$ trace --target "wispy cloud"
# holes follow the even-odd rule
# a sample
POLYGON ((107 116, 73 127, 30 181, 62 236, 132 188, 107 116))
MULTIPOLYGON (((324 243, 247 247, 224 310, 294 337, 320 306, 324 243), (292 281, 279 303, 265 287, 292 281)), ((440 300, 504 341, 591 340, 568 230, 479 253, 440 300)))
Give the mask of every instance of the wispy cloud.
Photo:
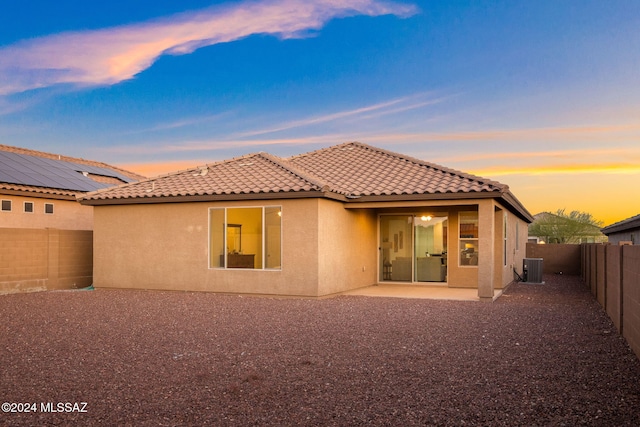
POLYGON ((268 128, 245 132, 236 136, 240 138, 271 134, 292 129, 305 127, 348 119, 352 120, 356 119, 367 120, 384 116, 413 110, 442 102, 446 98, 442 98, 423 100, 419 100, 424 94, 399 98, 354 109, 305 118, 284 123, 268 128))
MULTIPOLYGON (((617 126, 499 130, 492 130, 473 132, 419 132, 411 133, 365 132, 357 130, 331 133, 305 133, 298 136, 272 137, 273 136, 259 137, 267 131, 250 132, 237 135, 220 136, 213 139, 194 140, 160 144, 110 146, 107 152, 134 155, 152 153, 167 153, 211 151, 235 148, 246 148, 291 145, 329 144, 355 140, 386 147, 392 149, 394 145, 417 146, 421 152, 431 150, 438 145, 425 145, 439 142, 460 143, 479 143, 489 141, 496 141, 509 144, 531 139, 540 141, 571 140, 581 141, 598 134, 597 142, 610 141, 623 137, 617 135, 621 133, 635 135, 640 131, 640 125, 623 125, 617 126)), ((638 150, 624 146, 592 150, 582 146, 578 148, 542 151, 521 150, 522 146, 518 144, 512 149, 501 145, 503 151, 487 151, 486 146, 468 150, 470 154, 439 157, 437 162, 460 162, 502 159, 541 159, 574 157, 587 155, 593 158, 608 155, 627 156, 633 153, 637 156, 638 150)), ((358 111, 372 111, 383 106, 396 105, 395 101, 387 102, 350 111, 322 116, 322 120, 352 114, 358 111)), ((308 119, 309 123, 318 119, 308 119)), ((283 125, 277 128, 288 128, 283 125)))
POLYGON ((220 113, 206 116, 191 117, 158 124, 150 127, 128 131, 122 133, 127 135, 155 132, 169 131, 186 127, 190 127, 208 124, 220 121, 231 114, 231 112, 228 111, 220 113))
POLYGON ((237 40, 253 34, 270 34, 284 39, 304 36, 305 32, 321 29, 331 19, 358 15, 375 16, 391 14, 403 17, 417 13, 416 6, 387 1, 367 0, 263 0, 259 1, 247 1, 214 7, 195 12, 189 12, 154 21, 99 30, 62 33, 21 42, 0 49, 0 96, 60 84, 69 84, 81 86, 110 85, 129 79, 148 68, 163 54, 178 55, 188 54, 202 47, 237 40))

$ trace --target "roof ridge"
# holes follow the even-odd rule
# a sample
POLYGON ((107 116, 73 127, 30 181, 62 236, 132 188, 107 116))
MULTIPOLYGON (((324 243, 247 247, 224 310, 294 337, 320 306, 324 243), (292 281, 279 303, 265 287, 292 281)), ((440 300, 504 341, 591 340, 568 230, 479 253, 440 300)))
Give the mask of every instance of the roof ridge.
POLYGON ((92 195, 101 193, 116 188, 124 188, 136 185, 142 185, 150 182, 152 183, 158 180, 180 175, 191 172, 195 172, 204 168, 208 169, 211 166, 225 163, 245 157, 251 156, 253 154, 249 154, 238 157, 239 158, 226 159, 216 162, 200 165, 185 169, 174 171, 143 179, 138 181, 122 184, 115 187, 105 188, 92 191, 81 197, 78 199, 83 199, 91 197, 92 195))
POLYGON ((144 191, 155 191, 155 182, 182 175, 191 174, 196 175, 207 175, 201 172, 206 170, 213 171, 215 167, 247 161, 258 158, 264 159, 279 168, 303 180, 322 191, 329 191, 329 185, 311 173, 277 156, 261 151, 204 164, 181 170, 167 173, 135 182, 128 183, 113 187, 95 190, 79 198, 82 199, 89 199, 99 194, 117 189, 121 189, 134 186, 146 185, 147 189, 144 191))
POLYGON ((355 141, 347 144, 352 144, 361 146, 363 148, 383 153, 394 157, 412 162, 421 165, 435 169, 467 179, 470 179, 478 181, 483 184, 489 184, 499 188, 503 191, 507 191, 509 189, 508 185, 489 179, 438 164, 413 157, 385 149, 355 141))
POLYGON ((355 146, 394 157, 400 159, 404 160, 457 176, 464 179, 468 179, 476 181, 482 184, 487 184, 496 187, 502 192, 509 191, 509 186, 500 182, 454 169, 413 157, 389 150, 381 148, 357 141, 351 141, 315 150, 290 157, 288 160, 292 161, 298 158, 309 156, 314 154, 331 150, 342 149, 348 146, 355 146))
POLYGON ((359 142, 354 141, 352 142, 347 142, 322 148, 299 154, 291 156, 286 159, 287 161, 291 161, 297 158, 304 157, 317 153, 332 150, 341 147, 353 144, 367 145, 359 142))
POLYGON ((239 160, 250 158, 261 154, 261 152, 257 152, 255 153, 251 153, 227 159, 220 160, 209 163, 202 164, 188 168, 175 171, 169 172, 152 177, 137 182, 139 183, 156 180, 162 178, 179 175, 181 174, 200 171, 206 168, 207 169, 211 167, 221 165, 227 163, 235 162, 239 160))
POLYGON ((287 159, 264 152, 260 152, 259 154, 266 159, 272 162, 293 174, 305 180, 324 191, 330 191, 330 186, 320 178, 314 175, 314 174, 299 166, 294 164, 287 159))

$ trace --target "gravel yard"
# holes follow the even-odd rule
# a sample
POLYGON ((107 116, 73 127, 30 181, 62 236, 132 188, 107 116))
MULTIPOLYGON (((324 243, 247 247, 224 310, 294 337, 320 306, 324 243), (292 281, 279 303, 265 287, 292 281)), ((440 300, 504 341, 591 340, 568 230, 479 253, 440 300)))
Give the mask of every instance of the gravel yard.
POLYGON ((265 298, 198 293, 108 290, 49 292, 0 296, 0 402, 29 403, 31 413, 0 413, 0 425, 208 425, 339 426, 356 425, 547 426, 551 425, 640 426, 640 362, 577 276, 545 276, 546 285, 513 285, 498 301, 492 303, 343 296, 321 300, 265 298), (42 412, 48 409, 68 409, 75 412, 42 412))

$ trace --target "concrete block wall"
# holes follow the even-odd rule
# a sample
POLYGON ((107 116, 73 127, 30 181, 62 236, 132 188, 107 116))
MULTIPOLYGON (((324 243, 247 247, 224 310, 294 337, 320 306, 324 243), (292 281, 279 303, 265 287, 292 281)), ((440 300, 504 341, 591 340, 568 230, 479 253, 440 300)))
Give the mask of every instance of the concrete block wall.
POLYGON ((621 258, 621 246, 607 246, 605 249, 605 265, 610 267, 606 269, 605 276, 606 292, 605 309, 609 316, 612 320, 618 331, 622 331, 622 291, 621 258))
POLYGON ((596 292, 595 295, 597 299, 601 306, 606 307, 605 284, 606 273, 607 266, 605 254, 605 245, 595 245, 596 257, 596 266, 595 288, 596 292))
POLYGON ((582 276, 594 295, 605 309, 614 324, 636 354, 640 358, 640 245, 633 245, 621 246, 597 244, 583 244, 582 249, 582 276))
POLYGON ((81 288, 91 285, 92 281, 93 255, 93 232, 84 230, 32 229, 0 228, 0 293, 81 288))
POLYGON ((622 326, 623 335, 627 340, 634 351, 640 357, 640 245, 635 245, 631 246, 622 246, 622 283, 623 305, 622 309, 623 327, 622 326))
POLYGON ((561 272, 564 274, 575 275, 580 275, 581 255, 581 250, 580 245, 566 244, 545 244, 527 243, 526 248, 526 258, 543 258, 543 273, 550 274, 561 272))
POLYGON ((59 230, 58 251, 58 288, 82 288, 92 285, 93 267, 93 231, 65 230, 59 230))

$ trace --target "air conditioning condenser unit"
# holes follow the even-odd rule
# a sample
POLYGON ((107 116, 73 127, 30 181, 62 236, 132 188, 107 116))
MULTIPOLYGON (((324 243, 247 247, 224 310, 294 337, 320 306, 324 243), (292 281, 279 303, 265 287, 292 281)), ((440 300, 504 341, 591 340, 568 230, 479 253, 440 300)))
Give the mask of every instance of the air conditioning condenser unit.
POLYGON ((539 284, 543 284, 543 258, 525 258, 523 261, 523 278, 525 283, 539 284))

